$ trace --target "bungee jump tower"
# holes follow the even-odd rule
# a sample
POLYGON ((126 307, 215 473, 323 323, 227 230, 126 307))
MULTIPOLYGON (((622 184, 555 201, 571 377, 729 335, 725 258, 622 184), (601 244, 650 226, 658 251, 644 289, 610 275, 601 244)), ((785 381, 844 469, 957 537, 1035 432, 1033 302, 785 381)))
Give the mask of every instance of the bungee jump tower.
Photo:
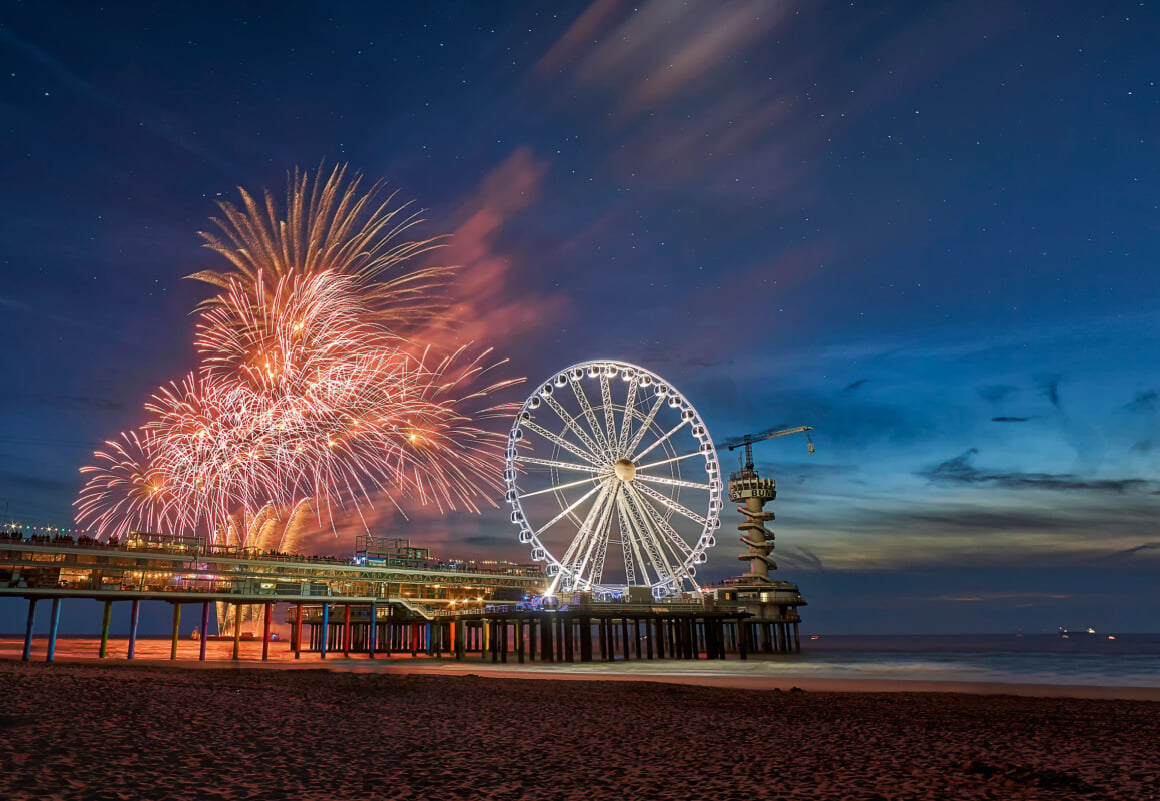
MULTIPOLYGON (((736 507, 745 519, 737 526, 741 532, 739 539, 748 548, 737 557, 749 565, 747 573, 723 581, 720 585, 705 590, 717 600, 743 605, 753 616, 749 623, 756 650, 781 653, 800 652, 800 618, 798 607, 808 605, 795 583, 770 579, 770 571, 778 568, 770 555, 774 548, 774 534, 765 524, 776 516, 764 507, 776 498, 776 480, 759 475, 755 468, 751 446, 757 442, 812 430, 809 425, 745 435, 723 444, 730 450, 744 448, 744 457, 740 471, 731 474, 728 486, 730 501, 744 505, 736 507)), ((813 442, 809 441, 809 452, 814 453, 813 442)))

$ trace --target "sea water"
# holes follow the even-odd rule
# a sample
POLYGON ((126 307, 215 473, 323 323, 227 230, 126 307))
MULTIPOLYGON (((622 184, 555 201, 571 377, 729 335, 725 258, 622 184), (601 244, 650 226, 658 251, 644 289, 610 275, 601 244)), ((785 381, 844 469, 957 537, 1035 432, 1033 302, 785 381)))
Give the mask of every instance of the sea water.
POLYGON ((575 663, 563 666, 535 662, 519 665, 517 670, 537 673, 558 670, 580 674, 654 677, 661 676, 736 677, 785 682, 810 678, 852 681, 907 681, 1160 688, 1160 635, 1103 635, 1071 634, 1066 639, 1059 635, 1010 635, 804 636, 801 654, 753 654, 745 661, 731 653, 726 660, 618 660, 614 662, 575 663))
POLYGON ((852 636, 825 635, 802 639, 802 654, 786 657, 780 664, 804 675, 828 678, 863 679, 894 679, 1075 685, 1160 687, 1160 634, 1129 634, 1109 635, 1070 632, 1066 638, 1060 634, 852 636))

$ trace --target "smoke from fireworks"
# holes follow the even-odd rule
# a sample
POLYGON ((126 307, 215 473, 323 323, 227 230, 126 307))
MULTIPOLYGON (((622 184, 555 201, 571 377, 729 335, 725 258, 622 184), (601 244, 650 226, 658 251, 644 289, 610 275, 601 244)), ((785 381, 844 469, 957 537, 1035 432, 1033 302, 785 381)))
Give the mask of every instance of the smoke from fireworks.
POLYGON ((382 489, 392 489, 444 508, 469 507, 497 494, 504 436, 482 428, 477 421, 510 413, 505 406, 486 408, 488 394, 514 382, 488 379, 490 351, 471 357, 464 347, 442 355, 418 337, 435 323, 450 326, 437 289, 452 276, 447 268, 402 269, 402 263, 433 248, 434 241, 398 241, 417 219, 378 199, 378 185, 360 195, 358 177, 348 182, 341 167, 323 181, 296 174, 290 180, 284 221, 269 192, 263 205, 242 191, 243 210, 223 202, 222 237, 202 233, 208 247, 229 259, 233 272, 204 271, 192 276, 221 290, 199 309, 195 340, 201 367, 181 381, 160 389, 147 405, 150 421, 96 453, 97 465, 81 468, 89 477, 76 503, 78 520, 110 535, 132 529, 205 532, 217 541, 267 548, 285 544, 289 531, 300 529, 303 508, 331 524, 340 513, 360 513, 382 489), (278 510, 292 510, 284 526, 278 510))

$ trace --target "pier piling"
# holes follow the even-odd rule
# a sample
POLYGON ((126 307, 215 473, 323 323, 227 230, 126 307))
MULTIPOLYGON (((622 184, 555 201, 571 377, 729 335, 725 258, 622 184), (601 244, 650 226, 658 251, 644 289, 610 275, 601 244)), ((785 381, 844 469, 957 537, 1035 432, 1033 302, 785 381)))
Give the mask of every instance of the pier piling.
POLYGON ((205 662, 206 658, 206 654, 210 609, 210 602, 202 602, 201 629, 199 647, 199 661, 205 662))
POLYGON ((36 604, 39 599, 31 597, 27 599, 29 601, 25 637, 22 655, 22 661, 26 662, 30 661, 35 609, 36 604))
POLYGON ((99 658, 103 659, 107 657, 107 652, 112 610, 112 600, 105 600, 104 605, 102 627, 101 638, 99 650, 99 658))
POLYGON ((181 604, 176 602, 173 605, 173 617, 171 639, 170 660, 176 660, 177 658, 180 620, 181 616, 181 604))
POLYGON ((55 649, 59 626, 61 599, 60 597, 54 597, 52 601, 48 647, 45 661, 50 663, 54 661, 55 649))
POLYGON ((135 649, 137 636, 140 606, 140 599, 133 599, 131 602, 131 613, 130 628, 127 657, 128 661, 135 659, 135 649))
POLYGON ((233 640, 232 653, 232 659, 236 661, 240 658, 241 625, 242 621, 243 607, 241 603, 234 603, 234 610, 233 640))

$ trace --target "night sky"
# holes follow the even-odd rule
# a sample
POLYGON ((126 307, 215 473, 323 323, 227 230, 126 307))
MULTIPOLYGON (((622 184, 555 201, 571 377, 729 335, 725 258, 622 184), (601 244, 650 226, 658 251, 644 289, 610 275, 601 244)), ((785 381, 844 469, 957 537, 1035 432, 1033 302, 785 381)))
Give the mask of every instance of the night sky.
MULTIPOLYGON (((529 382, 507 399, 521 402, 533 385, 574 362, 611 357, 645 365, 681 389, 719 440, 776 425, 813 424, 817 454, 807 457, 804 438, 787 438, 757 446, 758 469, 778 479, 777 575, 802 585, 806 632, 1053 631, 1057 625, 1155 632, 1160 599, 1160 368, 1157 364, 1160 236, 1160 12, 1148 2, 811 2, 375 3, 61 4, 40 0, 0 8, 0 319, 3 331, 0 497, 8 521, 68 527, 83 465, 100 442, 145 421, 142 405, 156 388, 194 368, 191 311, 208 289, 182 276, 225 264, 199 244, 220 199, 236 199, 238 186, 282 192, 288 169, 346 162, 426 209, 423 234, 455 233, 443 257, 463 266, 461 312, 479 344, 494 345, 529 382)), ((504 508, 446 517, 411 507, 409 522, 384 514, 378 524, 446 555, 527 559, 504 508)), ((743 571, 729 508, 704 578, 743 571)), ((349 554, 351 541, 328 534, 315 540, 317 550, 349 554)))

